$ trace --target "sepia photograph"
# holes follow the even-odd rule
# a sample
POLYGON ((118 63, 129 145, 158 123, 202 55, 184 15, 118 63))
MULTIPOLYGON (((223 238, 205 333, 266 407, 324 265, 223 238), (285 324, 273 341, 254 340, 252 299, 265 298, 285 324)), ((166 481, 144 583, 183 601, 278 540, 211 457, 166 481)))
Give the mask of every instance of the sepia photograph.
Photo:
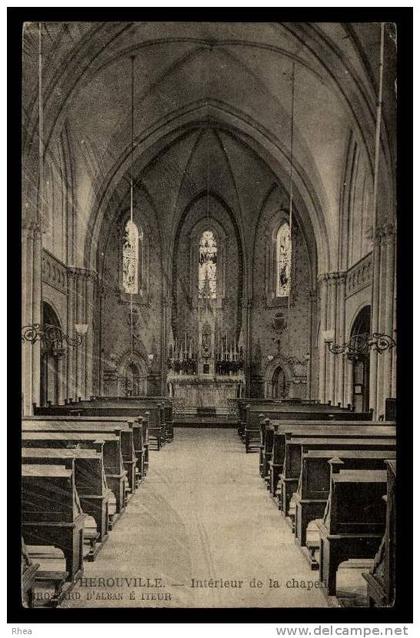
MULTIPOLYGON (((20 341, 21 374, 18 467, 20 478, 20 606, 25 610, 77 619, 85 609, 114 610, 321 610, 325 619, 339 610, 392 610, 399 601, 398 482, 400 468, 400 430, 398 245, 400 237, 398 108, 400 25, 378 9, 365 20, 297 20, 231 19, 137 18, 91 19, 79 8, 74 19, 22 18, 16 68, 20 67, 21 174, 19 183, 21 260, 20 341)), ((405 437, 410 437, 411 421, 404 416, 405 437)), ((411 209, 402 212, 410 225, 411 209)))

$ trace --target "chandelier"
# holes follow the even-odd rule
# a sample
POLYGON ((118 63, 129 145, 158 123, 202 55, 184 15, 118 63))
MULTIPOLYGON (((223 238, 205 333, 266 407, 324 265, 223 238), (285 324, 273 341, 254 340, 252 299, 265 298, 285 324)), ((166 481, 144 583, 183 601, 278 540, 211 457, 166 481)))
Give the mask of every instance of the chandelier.
POLYGON ((88 324, 75 324, 76 335, 73 337, 65 334, 61 328, 55 325, 44 323, 44 324, 37 323, 22 327, 21 341, 34 344, 39 341, 46 347, 51 348, 55 350, 59 350, 63 349, 64 343, 73 348, 81 345, 88 330, 88 324))

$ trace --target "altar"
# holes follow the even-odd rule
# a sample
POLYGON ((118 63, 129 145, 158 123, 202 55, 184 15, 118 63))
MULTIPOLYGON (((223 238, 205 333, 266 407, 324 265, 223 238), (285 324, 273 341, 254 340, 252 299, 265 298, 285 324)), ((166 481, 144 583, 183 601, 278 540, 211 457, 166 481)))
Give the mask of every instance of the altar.
POLYGON ((245 382, 243 372, 235 375, 182 375, 176 374, 168 376, 168 393, 174 400, 174 408, 176 412, 189 412, 193 409, 206 408, 215 408, 217 412, 226 413, 230 411, 230 401, 243 396, 245 382))
POLYGON ((220 319, 220 304, 216 292, 215 270, 216 256, 214 239, 208 238, 203 246, 200 264, 203 270, 194 318, 189 330, 185 330, 183 334, 175 334, 169 342, 167 387, 168 393, 173 400, 174 413, 183 415, 199 413, 203 411, 221 415, 231 413, 233 400, 243 396, 245 387, 244 366, 244 353, 243 344, 234 331, 227 332, 220 319))

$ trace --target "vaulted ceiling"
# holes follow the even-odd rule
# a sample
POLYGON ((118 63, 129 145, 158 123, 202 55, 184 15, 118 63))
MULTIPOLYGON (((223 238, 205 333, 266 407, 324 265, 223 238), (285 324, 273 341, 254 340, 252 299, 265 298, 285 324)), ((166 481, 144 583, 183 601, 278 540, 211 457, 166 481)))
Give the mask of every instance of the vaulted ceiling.
MULTIPOLYGON (((182 211, 192 197, 205 190, 217 191, 234 213, 245 243, 258 221, 259 212, 270 190, 277 187, 280 199, 289 193, 292 71, 295 67, 294 154, 294 186, 296 214, 310 241, 315 241, 320 271, 335 267, 337 259, 340 203, 346 153, 350 132, 356 137, 370 172, 373 165, 379 47, 379 24, 358 25, 278 23, 49 23, 43 25, 43 89, 45 158, 52 161, 65 131, 71 156, 73 197, 79 218, 77 244, 84 247, 79 257, 87 265, 94 264, 94 246, 110 208, 117 206, 127 195, 127 177, 131 169, 131 56, 134 56, 134 178, 153 203, 161 228, 174 231, 182 211)), ((27 24, 23 37, 24 99, 24 121, 23 142, 28 197, 34 182, 38 136, 38 24, 27 24)), ((381 180, 389 186, 380 190, 384 199, 381 209, 392 210, 394 197, 392 180, 394 149, 393 123, 395 115, 394 72, 395 47, 391 36, 387 38, 381 180)))

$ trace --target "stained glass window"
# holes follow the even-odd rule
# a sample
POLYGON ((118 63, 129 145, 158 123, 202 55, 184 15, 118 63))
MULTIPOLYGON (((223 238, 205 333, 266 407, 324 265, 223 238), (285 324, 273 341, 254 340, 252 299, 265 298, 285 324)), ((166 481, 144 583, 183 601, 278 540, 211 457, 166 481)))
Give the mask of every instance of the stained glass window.
POLYGON ((203 232, 200 240, 199 251, 199 297, 204 298, 216 298, 216 279, 217 257, 217 243, 212 231, 208 230, 203 232))
POLYGON ((124 233, 123 244, 123 288, 125 293, 132 294, 137 294, 139 289, 139 243, 140 237, 138 229, 136 225, 133 221, 129 220, 126 224, 124 233))
POLYGON ((278 230, 276 238, 276 297, 285 297, 289 296, 290 292, 291 266, 291 251, 292 253, 290 228, 288 223, 283 223, 278 230))

